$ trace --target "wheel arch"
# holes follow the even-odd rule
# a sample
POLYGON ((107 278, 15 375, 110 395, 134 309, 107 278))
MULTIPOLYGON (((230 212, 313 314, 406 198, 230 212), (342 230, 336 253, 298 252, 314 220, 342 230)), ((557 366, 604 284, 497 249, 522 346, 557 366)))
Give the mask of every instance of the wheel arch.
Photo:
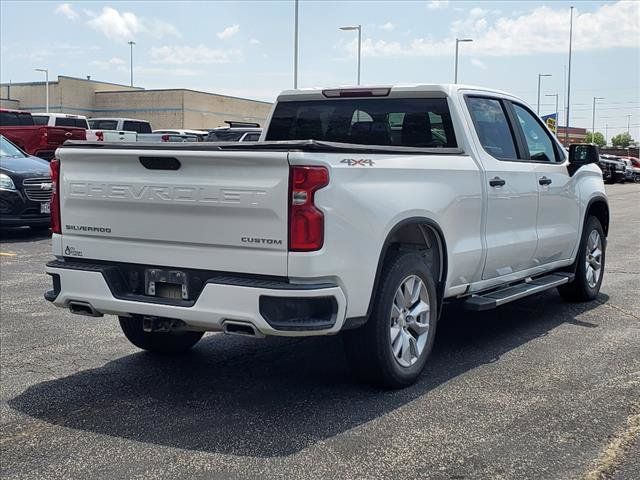
POLYGON ((608 236, 610 217, 610 212, 606 198, 602 196, 596 196, 590 200, 586 207, 582 225, 583 230, 586 222, 589 216, 595 216, 601 223, 605 236, 608 236))
POLYGON ((416 249, 425 251, 425 258, 430 268, 434 269, 438 297, 439 313, 442 308, 442 300, 446 283, 448 263, 446 241, 442 230, 438 223, 428 217, 412 217, 401 220, 392 227, 385 239, 378 256, 378 263, 366 315, 367 319, 372 311, 375 295, 378 289, 383 266, 389 253, 394 249, 416 249))

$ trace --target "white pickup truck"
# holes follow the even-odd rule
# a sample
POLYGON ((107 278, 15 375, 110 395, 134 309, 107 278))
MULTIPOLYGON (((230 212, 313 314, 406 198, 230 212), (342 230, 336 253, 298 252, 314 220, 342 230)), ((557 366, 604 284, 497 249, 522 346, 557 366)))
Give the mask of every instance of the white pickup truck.
POLYGON ((51 164, 55 190, 51 209, 55 260, 46 265, 54 286, 44 296, 57 306, 88 316, 117 315, 126 338, 139 347, 153 352, 176 353, 190 349, 207 330, 252 336, 343 335, 350 362, 366 379, 394 388, 414 383, 428 360, 442 306, 455 301, 472 310, 485 310, 555 287, 567 299, 584 302, 596 298, 603 278, 609 211, 595 145, 574 145, 567 153, 527 104, 501 91, 454 85, 414 86, 285 91, 279 96, 259 143, 138 144, 73 142, 60 148, 51 164))
POLYGON ((87 133, 87 140, 110 142, 128 142, 143 141, 160 142, 165 141, 162 134, 156 134, 152 133, 151 125, 148 121, 128 118, 92 118, 88 120, 91 129, 87 133))

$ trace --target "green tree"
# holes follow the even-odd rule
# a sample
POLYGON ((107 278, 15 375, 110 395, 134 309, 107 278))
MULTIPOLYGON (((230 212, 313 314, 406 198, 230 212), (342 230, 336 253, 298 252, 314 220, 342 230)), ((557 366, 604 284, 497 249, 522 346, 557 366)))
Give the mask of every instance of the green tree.
POLYGON ((611 138, 612 146, 620 148, 626 148, 633 142, 633 138, 631 136, 628 132, 624 132, 615 136, 611 138))
POLYGON ((592 134, 592 132, 587 132, 585 139, 586 144, 587 143, 593 143, 601 147, 605 146, 606 144, 603 134, 599 132, 595 132, 595 134, 592 134))

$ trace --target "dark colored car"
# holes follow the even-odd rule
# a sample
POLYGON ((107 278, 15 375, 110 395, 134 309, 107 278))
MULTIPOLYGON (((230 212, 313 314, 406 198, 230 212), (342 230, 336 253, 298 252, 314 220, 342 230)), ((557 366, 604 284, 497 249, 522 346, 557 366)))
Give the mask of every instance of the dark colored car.
POLYGON ((611 155, 601 155, 598 164, 603 173, 603 179, 605 183, 612 184, 618 182, 624 183, 626 179, 626 164, 618 157, 611 155))
POLYGON ((49 162, 36 157, 29 156, 0 134, 0 226, 27 226, 45 229, 50 227, 50 202, 53 190, 51 180, 49 162))

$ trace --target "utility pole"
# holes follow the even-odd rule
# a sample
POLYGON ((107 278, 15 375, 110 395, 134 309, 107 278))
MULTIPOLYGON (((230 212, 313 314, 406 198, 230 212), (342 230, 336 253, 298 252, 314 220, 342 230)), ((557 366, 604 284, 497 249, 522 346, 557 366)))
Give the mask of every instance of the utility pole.
POLYGON ((568 72, 567 81, 566 115, 565 142, 568 147, 568 139, 570 123, 570 102, 571 80, 571 70, 572 48, 572 35, 573 15, 573 11, 574 7, 572 5, 570 8, 570 24, 569 47, 568 72))
POLYGON ((295 8, 294 32, 294 89, 298 89, 298 30, 298 18, 299 4, 298 0, 294 0, 295 5, 294 10, 295 8))
POLYGON ((604 137, 605 143, 605 147, 607 146, 608 142, 608 123, 605 123, 605 139, 604 137))
POLYGON ((627 133, 630 134, 630 119, 632 115, 633 114, 627 114, 627 133))
POLYGON ((132 88, 134 84, 133 75, 133 47, 136 43, 133 41, 129 41, 128 43, 130 46, 130 85, 132 88))
POLYGON ((38 68, 34 70, 37 71, 45 73, 45 108, 46 113, 49 113, 49 86, 48 69, 47 69, 38 68))
POLYGON ((469 38, 461 39, 456 38, 455 57, 454 78, 454 84, 458 84, 458 69, 459 49, 459 43, 464 42, 472 42, 473 40, 469 38))
POLYGON ((540 74, 539 72, 538 76, 538 80, 537 99, 537 114, 539 117, 540 111, 540 103, 541 83, 541 78, 544 77, 550 77, 553 75, 549 74, 540 74))

